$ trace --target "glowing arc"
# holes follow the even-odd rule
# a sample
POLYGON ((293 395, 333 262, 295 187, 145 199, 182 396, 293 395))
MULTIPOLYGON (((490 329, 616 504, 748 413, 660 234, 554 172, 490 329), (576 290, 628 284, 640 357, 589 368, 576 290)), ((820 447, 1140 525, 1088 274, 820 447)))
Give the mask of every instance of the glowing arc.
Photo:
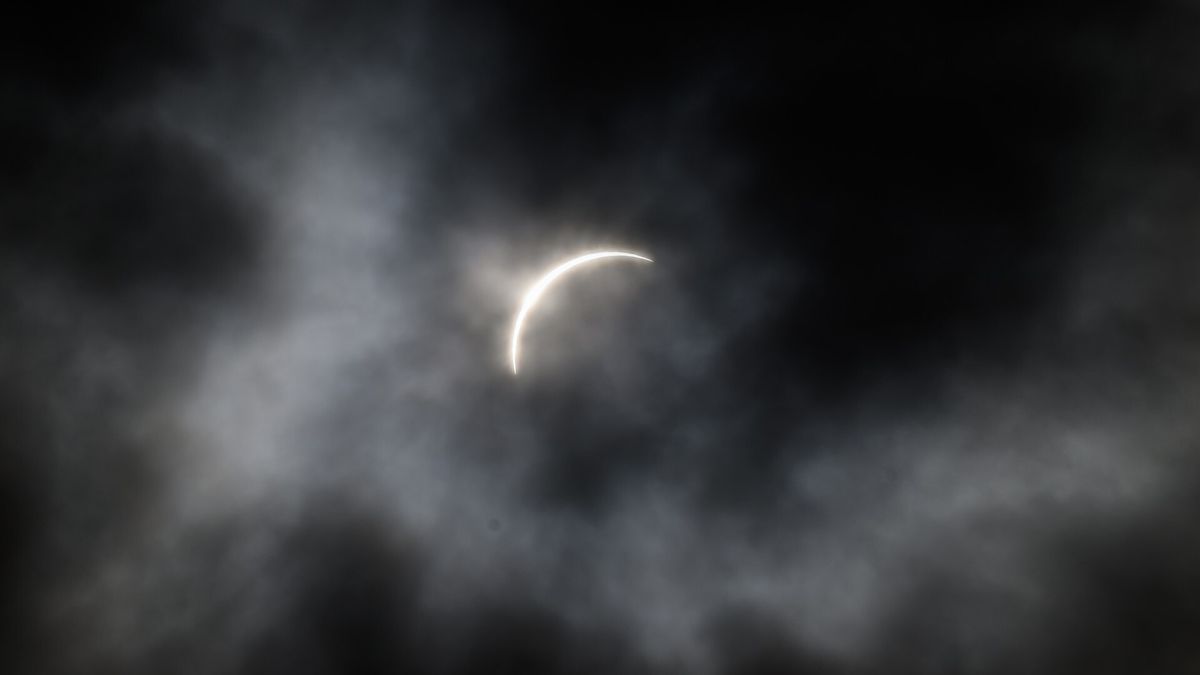
POLYGON ((652 259, 643 255, 621 251, 599 251, 578 256, 556 266, 540 278, 525 294, 513 326, 510 347, 511 364, 514 375, 518 373, 518 367, 521 333, 527 316, 551 284, 566 273, 579 266, 597 260, 609 258, 622 258, 633 259, 653 263, 652 259))

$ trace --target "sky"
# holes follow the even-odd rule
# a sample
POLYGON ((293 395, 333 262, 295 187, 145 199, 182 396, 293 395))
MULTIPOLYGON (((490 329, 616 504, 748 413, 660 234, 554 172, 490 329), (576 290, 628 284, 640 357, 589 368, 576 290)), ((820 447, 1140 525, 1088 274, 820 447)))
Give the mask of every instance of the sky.
POLYGON ((548 2, 130 2, 72 10, 35 4, 8 9, 0 28, 0 629, 0 671, 17 674, 559 674, 868 675, 1196 673, 1200 666, 1200 414, 1200 6, 1185 1, 1010 3, 988 9, 941 3, 796 3, 788 9, 548 2), (575 269, 548 290, 524 328, 520 374, 511 372, 508 338, 524 293, 546 271, 576 253, 634 250, 653 264, 611 260, 575 269))

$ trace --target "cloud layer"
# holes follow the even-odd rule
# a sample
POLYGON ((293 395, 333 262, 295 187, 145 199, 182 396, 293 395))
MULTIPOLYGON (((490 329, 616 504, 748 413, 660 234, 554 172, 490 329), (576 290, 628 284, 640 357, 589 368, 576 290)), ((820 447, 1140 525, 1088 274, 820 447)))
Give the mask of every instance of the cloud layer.
POLYGON ((80 31, 21 14, 10 27, 18 59, 5 68, 3 189, 0 193, 0 519, 7 533, 0 554, 0 640, 11 672, 847 673, 1190 672, 1200 660, 1190 640, 1200 620, 1194 514, 1200 362, 1197 351, 1195 104, 1190 87, 1196 12, 1182 4, 1011 10, 989 17, 882 7, 751 17, 650 10, 638 15, 544 7, 310 2, 289 10, 235 3, 79 16, 80 31), (506 369, 507 331, 524 288, 563 254, 608 246, 648 251, 657 262, 645 268, 598 267, 563 281, 539 308, 520 379, 506 369))

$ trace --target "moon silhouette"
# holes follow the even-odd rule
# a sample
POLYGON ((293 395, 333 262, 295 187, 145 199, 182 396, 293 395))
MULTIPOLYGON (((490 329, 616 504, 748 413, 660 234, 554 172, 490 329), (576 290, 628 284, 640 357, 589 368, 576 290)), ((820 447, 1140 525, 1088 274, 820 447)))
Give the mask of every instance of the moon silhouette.
POLYGON ((510 351, 512 369, 515 376, 518 371, 521 332, 528 315, 551 284, 568 272, 580 266, 597 260, 623 258, 652 263, 652 258, 633 253, 620 251, 599 251, 576 256, 555 266, 538 280, 526 293, 514 322, 511 338, 510 351))

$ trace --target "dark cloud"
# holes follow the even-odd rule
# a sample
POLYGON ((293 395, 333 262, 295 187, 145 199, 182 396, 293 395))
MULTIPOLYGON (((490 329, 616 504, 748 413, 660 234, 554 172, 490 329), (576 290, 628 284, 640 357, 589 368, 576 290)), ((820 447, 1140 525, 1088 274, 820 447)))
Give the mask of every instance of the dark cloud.
POLYGON ((734 13, 681 7, 565 8, 547 3, 354 3, 133 4, 60 17, 21 7, 3 25, 0 199, 0 639, 7 672, 377 673, 963 673, 1190 672, 1196 665, 1195 462, 1197 393, 1196 181, 1195 10, 1179 3, 1015 5, 991 11, 883 4, 734 13), (567 252, 608 246, 649 251, 655 264, 598 266, 567 279, 539 307, 520 378, 507 372, 506 340, 513 307, 534 275, 567 252))

